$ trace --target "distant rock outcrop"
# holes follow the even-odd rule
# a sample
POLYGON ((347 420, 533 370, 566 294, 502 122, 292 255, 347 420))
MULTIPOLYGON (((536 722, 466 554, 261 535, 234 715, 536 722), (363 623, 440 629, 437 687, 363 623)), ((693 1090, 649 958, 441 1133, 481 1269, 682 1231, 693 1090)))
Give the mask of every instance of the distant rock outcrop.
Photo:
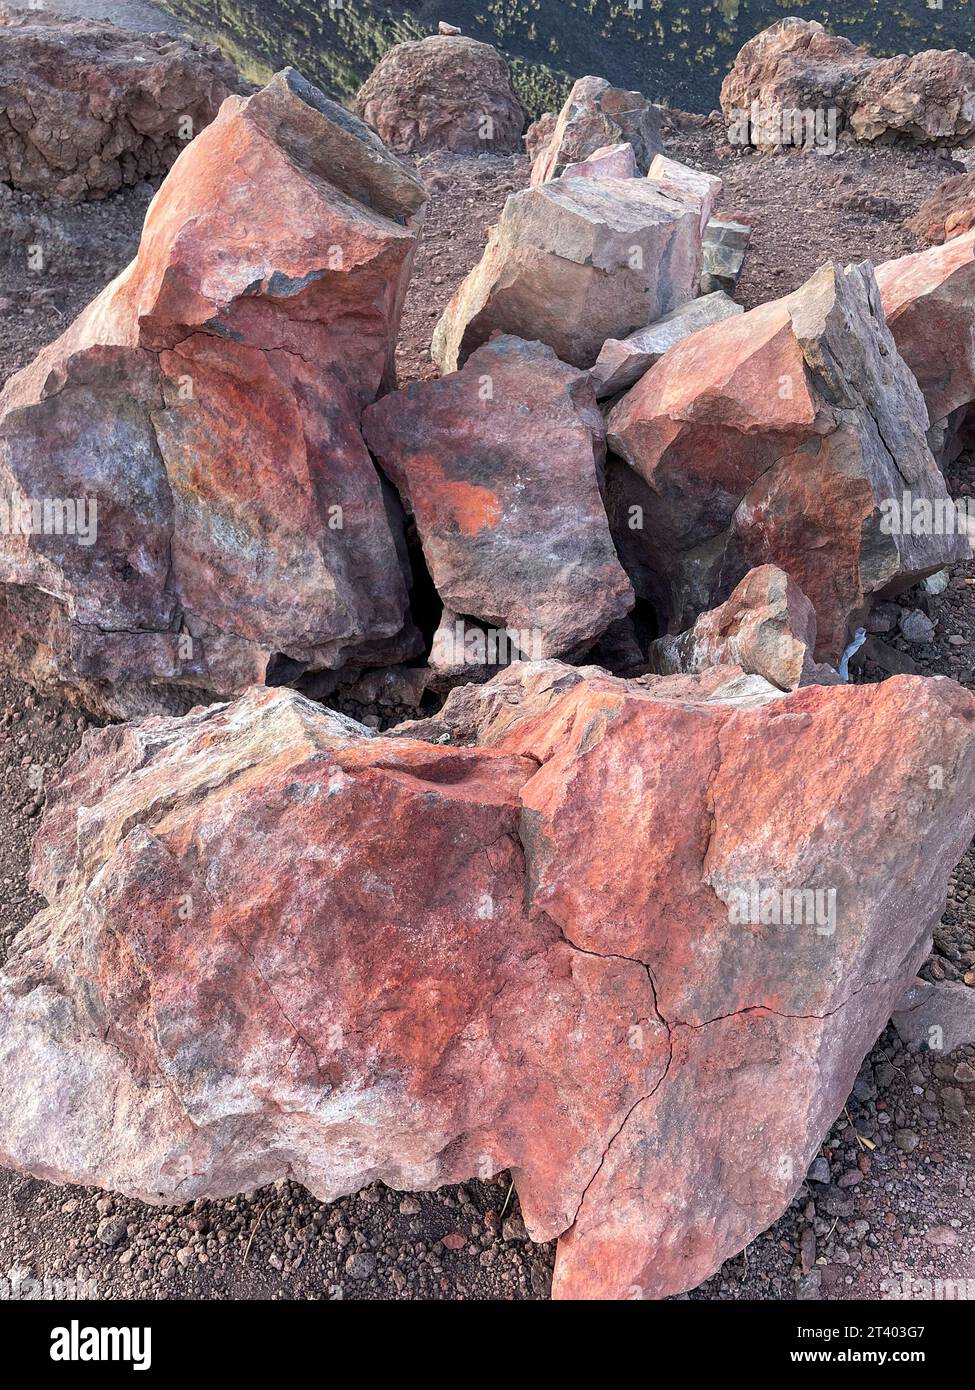
POLYGON ((171 36, 133 33, 109 23, 32 13, 14 18, 0 17, 0 182, 23 191, 72 202, 105 196, 121 187, 165 174, 189 141, 213 120, 223 99, 241 88, 235 66, 216 49, 171 36))
POLYGON ((842 37, 828 33, 819 22, 786 17, 745 43, 721 87, 721 102, 732 140, 767 150, 831 138, 846 130, 860 141, 902 141, 918 145, 954 147, 975 144, 975 58, 956 50, 937 50, 880 59, 842 37))
POLYGON ((526 115, 512 87, 507 63, 494 47, 464 36, 440 34, 396 45, 385 54, 356 96, 353 109, 393 152, 403 154, 445 149, 456 153, 509 152, 519 148, 526 115))

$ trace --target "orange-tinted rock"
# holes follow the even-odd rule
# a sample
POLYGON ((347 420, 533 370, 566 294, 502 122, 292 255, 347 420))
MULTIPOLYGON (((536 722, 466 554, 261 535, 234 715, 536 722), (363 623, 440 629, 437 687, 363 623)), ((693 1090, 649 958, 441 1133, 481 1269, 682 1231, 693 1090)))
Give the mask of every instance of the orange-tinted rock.
POLYGON ((696 210, 687 202, 669 198, 647 179, 556 179, 511 195, 490 234, 485 253, 451 299, 434 332, 431 355, 442 372, 453 371, 496 332, 548 343, 562 360, 580 368, 592 366, 606 338, 622 338, 696 297, 702 265, 701 236, 696 210))
POLYGON ((598 148, 584 160, 567 166, 563 174, 564 178, 635 178, 639 173, 632 145, 624 142, 598 148))
POLYGON ((730 669, 628 682, 550 662, 514 668, 477 693, 484 720, 470 712, 480 748, 377 736, 289 691, 255 691, 233 704, 89 735, 52 800, 34 845, 33 886, 51 903, 20 936, 0 980, 0 1163, 47 1179, 97 1184, 161 1203, 224 1195, 291 1175, 326 1201, 379 1179, 396 1188, 429 1188, 510 1167, 532 1239, 560 1236, 556 1297, 662 1297, 696 1285, 782 1213, 848 1093, 860 1064, 927 952, 952 869, 975 829, 975 698, 950 682, 897 677, 879 685, 782 691, 730 669))
POLYGON ((758 674, 780 690, 793 690, 804 684, 838 682, 840 678, 833 669, 812 660, 816 644, 816 618, 811 603, 788 575, 773 565, 764 565, 750 571, 723 605, 701 615, 690 630, 677 636, 665 636, 650 644, 648 665, 657 674, 696 673, 717 665, 737 666, 749 674, 758 674))
POLYGON ((445 149, 458 153, 503 152, 518 149, 526 117, 512 87, 507 62, 493 46, 459 35, 436 35, 398 44, 387 51, 355 97, 354 110, 393 152, 403 154, 445 149))
POLYGON ((563 174, 567 167, 584 160, 603 147, 625 142, 631 145, 639 172, 646 173, 655 154, 662 150, 660 109, 640 94, 613 87, 606 79, 589 76, 579 79, 574 85, 556 121, 549 140, 534 156, 531 177, 531 185, 540 185, 563 174))
POLYGON ((956 449, 956 438, 962 419, 975 399, 975 231, 971 231, 942 245, 878 265, 876 272, 887 321, 899 351, 919 381, 927 405, 931 427, 929 438, 936 456, 949 458, 956 449))
POLYGON ((853 629, 875 597, 893 593, 969 553, 962 536, 921 534, 911 525, 894 525, 893 509, 912 499, 948 503, 945 483, 925 443, 926 409, 919 389, 885 325, 872 268, 825 265, 797 292, 695 333, 668 352, 615 407, 608 420, 610 447, 632 467, 630 477, 613 474, 611 490, 614 533, 638 593, 656 603, 668 632, 683 632, 702 613, 722 602, 751 567, 775 563, 795 581, 812 603, 817 617, 817 659, 836 663, 853 629))
POLYGON ((860 141, 893 141, 953 148, 975 141, 975 60, 969 54, 951 50, 936 50, 881 59, 840 36, 829 34, 819 22, 786 17, 753 37, 743 46, 721 88, 721 105, 729 123, 729 138, 736 143, 750 143, 762 149, 811 143, 823 147, 847 129, 860 141), (809 115, 823 123, 810 130, 809 115))
POLYGON ((633 605, 633 591, 616 555, 600 492, 605 449, 604 424, 587 374, 561 362, 549 347, 502 335, 472 354, 462 371, 385 396, 363 414, 363 432, 372 451, 414 515, 430 575, 447 609, 494 627, 532 636, 517 649, 536 658, 582 651, 633 605))
POLYGON ((923 240, 932 244, 941 244, 971 229, 975 224, 975 173, 965 173, 949 178, 924 202, 907 225, 923 240))
POLYGON ((662 154, 657 154, 651 163, 647 178, 674 200, 690 202, 699 213, 702 238, 705 229, 712 216, 723 188, 723 184, 720 178, 692 168, 662 154))
POLYGON ((0 18, 0 182, 30 193, 72 202, 105 196, 124 186, 165 174, 187 143, 214 118, 222 101, 240 86, 235 66, 215 48, 162 34, 135 33, 108 23, 43 14, 38 11, 0 18))
POLYGON ((0 537, 5 629, 31 679, 64 682, 111 709, 155 709, 180 685, 227 695, 263 678, 275 665, 296 672, 401 659, 419 650, 409 617, 395 500, 386 496, 359 432, 359 413, 391 379, 394 342, 424 199, 423 187, 362 124, 289 70, 247 101, 231 97, 217 119, 185 151, 150 208, 137 258, 57 341, 9 382, 0 400, 0 471, 6 496, 94 499, 98 534, 89 545, 72 533, 0 537))

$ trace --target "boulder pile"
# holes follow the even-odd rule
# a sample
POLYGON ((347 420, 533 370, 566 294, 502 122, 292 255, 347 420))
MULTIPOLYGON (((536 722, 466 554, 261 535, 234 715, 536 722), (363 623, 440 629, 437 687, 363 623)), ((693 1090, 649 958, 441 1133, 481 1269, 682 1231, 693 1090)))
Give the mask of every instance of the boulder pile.
POLYGON ((729 138, 767 151, 790 145, 821 144, 846 131, 859 142, 900 141, 917 145, 953 148, 975 144, 975 57, 952 49, 880 59, 842 37, 829 34, 819 22, 789 17, 774 24, 744 44, 721 88, 721 107, 729 123, 729 138))
POLYGON ((638 172, 646 174, 655 155, 663 150, 660 110, 639 93, 615 88, 604 78, 588 76, 576 81, 555 123, 546 122, 536 133, 528 150, 534 150, 530 183, 535 186, 562 175, 572 165, 587 159, 598 150, 620 143, 631 145, 638 172))
POLYGON ((783 1212, 850 1089, 861 1061, 924 960, 945 900, 947 877, 975 830, 975 697, 950 682, 899 677, 876 686, 813 686, 788 694, 735 668, 631 682, 553 662, 513 667, 492 685, 455 692, 468 746, 372 733, 290 691, 253 690, 235 703, 87 735, 34 840, 33 888, 52 902, 19 937, 0 979, 0 1163, 51 1180, 95 1184, 159 1203, 226 1195, 292 1176, 325 1201, 379 1180, 395 1188, 425 1189, 510 1168, 532 1239, 560 1238, 553 1293, 560 1298, 661 1298, 695 1286, 783 1212))
POLYGON ((135 34, 106 22, 31 13, 17 17, 0 17, 0 182, 28 193, 74 202, 103 197, 123 186, 164 175, 190 140, 213 120, 222 101, 240 87, 236 68, 217 49, 166 35, 135 34))

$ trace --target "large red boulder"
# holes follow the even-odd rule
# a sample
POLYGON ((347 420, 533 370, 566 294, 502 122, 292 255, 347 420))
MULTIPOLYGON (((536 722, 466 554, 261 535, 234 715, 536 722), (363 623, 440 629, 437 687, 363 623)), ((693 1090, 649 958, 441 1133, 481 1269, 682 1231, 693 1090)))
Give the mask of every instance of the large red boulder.
POLYGON ((135 33, 106 22, 33 13, 0 17, 0 182, 30 193, 72 202, 105 196, 121 187, 165 174, 190 139, 213 120, 222 101, 240 86, 236 68, 215 48, 168 35, 135 33))
POLYGON ((947 461, 957 450, 965 419, 975 398, 975 229, 928 250, 883 263, 875 269, 886 318, 899 352, 916 376, 924 395, 931 424, 930 441, 936 456, 947 461))
POLYGON ((764 149, 813 143, 823 146, 845 130, 861 141, 897 141, 926 146, 959 147, 975 142, 975 58, 954 50, 935 50, 880 59, 842 37, 828 33, 820 23, 791 17, 782 19, 746 42, 721 88, 721 105, 729 124, 729 139, 764 149))
POLYGON ((875 598, 899 591, 970 552, 960 532, 933 533, 914 524, 913 503, 950 508, 946 484, 926 444, 927 412, 919 387, 887 329, 872 268, 826 265, 795 293, 707 327, 672 347, 614 408, 608 419, 609 446, 630 466, 611 475, 611 509, 620 552, 639 592, 657 605, 667 631, 678 634, 722 600, 750 568, 772 562, 787 573, 812 602, 817 618, 817 659, 835 663, 875 598))
POLYGON ((783 1212, 847 1095, 861 1062, 926 955, 952 869, 975 829, 975 698, 950 682, 897 677, 877 686, 815 686, 788 694, 734 670, 627 682, 551 662, 515 667, 467 708, 473 747, 379 736, 288 691, 255 690, 233 704, 87 735, 34 841, 33 887, 51 903, 18 938, 0 980, 0 1163, 47 1179, 101 1185, 159 1203, 227 1194, 292 1175, 326 1201, 374 1181, 421 1190, 510 1167, 532 1238, 561 1237, 554 1292, 561 1297, 662 1297, 695 1286, 783 1212))
POLYGON ((474 352, 461 371, 387 395, 364 413, 363 430, 368 444, 413 514, 433 581, 447 609, 527 637, 518 649, 537 658, 580 652, 633 607, 634 593, 616 555, 600 491, 605 453, 605 427, 587 374, 560 361, 549 347, 502 335, 474 352))
POLYGON ((272 674, 399 659, 416 653, 394 499, 387 497, 358 430, 361 411, 391 380, 395 338, 423 206, 424 188, 359 121, 288 70, 249 100, 229 98, 217 119, 186 149, 149 210, 137 258, 53 345, 10 381, 0 399, 0 472, 6 496, 84 500, 98 523, 88 537, 37 528, 0 537, 3 627, 24 673, 37 682, 58 681, 111 710, 152 709, 177 687, 228 695, 272 674))
POLYGON ((461 35, 434 35, 423 39, 399 43, 387 51, 357 94, 352 108, 392 151, 402 154, 444 149, 457 153, 507 152, 519 149, 526 115, 512 88, 507 62, 491 45, 461 35))

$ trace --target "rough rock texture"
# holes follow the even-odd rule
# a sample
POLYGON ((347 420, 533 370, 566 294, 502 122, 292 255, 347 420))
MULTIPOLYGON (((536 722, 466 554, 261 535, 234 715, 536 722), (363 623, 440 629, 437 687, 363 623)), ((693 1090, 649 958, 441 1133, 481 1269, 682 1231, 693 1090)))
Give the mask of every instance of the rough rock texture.
POLYGON ((473 350, 498 332, 547 343, 561 359, 578 367, 591 367, 607 337, 624 337, 696 297, 702 263, 700 229, 696 212, 688 203, 669 198, 645 179, 557 179, 511 195, 491 233, 483 256, 453 296, 435 330, 430 353, 442 372, 455 371, 473 350))
POLYGON ((692 628, 678 636, 665 636, 650 644, 648 662, 651 670, 662 675, 682 673, 692 674, 717 665, 737 666, 748 674, 757 674, 784 692, 815 683, 838 683, 840 678, 833 669, 812 660, 816 644, 816 617, 811 603, 788 575, 773 565, 764 565, 750 571, 723 605, 700 616, 692 628))
POLYGON ((566 167, 563 178, 630 178, 637 177, 639 173, 632 145, 628 143, 619 143, 602 147, 596 150, 584 160, 566 167))
POLYGON ((549 112, 543 112, 528 128, 523 137, 523 141, 529 160, 533 163, 542 149, 548 145, 554 132, 558 119, 557 113, 549 112))
MULTIPOLYGON (((21 933, 0 982, 0 1162, 45 1178, 95 1184, 167 1203, 252 1188, 288 1174, 326 1200, 379 1179, 393 1187, 428 1188, 510 1167, 532 1238, 561 1237, 554 1287, 556 1297, 661 1297, 694 1286, 778 1216, 795 1193, 861 1062, 925 955, 944 903, 948 873, 970 840, 975 820, 975 700, 954 684, 899 677, 872 687, 812 687, 784 696, 756 677, 679 677, 628 682, 547 663, 521 668, 526 690, 479 749, 380 737, 287 691, 255 690, 232 705, 89 735, 50 805, 34 847, 33 883, 52 903, 21 933), (790 904, 789 925, 777 925, 768 903, 790 904)), ((517 701, 518 672, 503 683, 517 701)))
POLYGON ((136 34, 108 23, 34 14, 0 18, 0 182, 24 191, 71 202, 103 197, 116 189, 165 174, 189 140, 212 121, 221 102, 240 85, 235 67, 215 48, 164 35, 136 34))
POLYGON ((940 1053, 949 1053, 961 1047, 975 1043, 975 990, 962 984, 949 981, 934 983, 918 978, 910 987, 894 1009, 892 1021, 904 1043, 940 1053))
POLYGON ((590 374, 598 399, 614 395, 631 386, 669 350, 691 334, 725 318, 741 314, 744 309, 720 290, 692 301, 645 328, 624 339, 608 339, 603 345, 590 374))
POLYGON ((803 113, 835 112, 835 134, 848 128, 859 141, 900 140, 922 145, 958 147, 975 141, 975 60, 965 52, 934 50, 880 60, 842 37, 831 35, 818 22, 786 17, 744 44, 721 88, 721 107, 729 121, 730 136, 768 150, 784 145, 805 143, 810 134, 807 121, 792 118, 803 113))
POLYGON ((62 681, 111 711, 167 708, 174 684, 229 694, 258 680, 354 662, 381 664, 417 653, 419 637, 410 623, 396 499, 385 492, 358 430, 360 411, 391 378, 394 341, 424 199, 423 187, 362 124, 289 70, 249 100, 229 98, 217 119, 186 149, 150 208, 137 258, 0 396, 0 477, 5 497, 81 499, 97 504, 97 535, 87 546, 74 534, 0 535, 1 628, 20 668, 35 682, 62 681))
POLYGON ((646 173, 655 154, 662 150, 660 110, 639 93, 616 88, 603 78, 588 76, 576 81, 557 119, 549 141, 534 157, 531 174, 531 185, 540 185, 561 175, 566 166, 582 161, 601 147, 627 141, 633 148, 639 172, 646 173))
POLYGON ((514 92, 505 60, 493 46, 465 37, 437 35, 399 44, 387 51, 357 94, 352 108, 395 153, 421 153, 444 148, 455 153, 500 152, 518 150, 525 123, 525 114, 514 92))
POLYGON ((941 244, 975 227, 975 171, 951 177, 925 201, 907 224, 921 239, 933 244, 941 244))
POLYGON ((720 290, 731 296, 735 293, 751 238, 752 228, 745 224, 712 218, 705 227, 702 246, 703 262, 700 289, 701 295, 707 295, 720 290))
POLYGON ((414 516, 430 574, 446 608, 494 627, 535 633, 532 655, 543 658, 582 650, 634 605, 633 589, 617 559, 600 492, 605 454, 605 427, 586 374, 561 362, 549 347, 502 335, 472 354, 462 371, 385 396, 363 414, 363 431, 368 444, 414 516))
POLYGON ((812 602, 818 620, 817 659, 836 663, 851 631, 874 598, 889 595, 968 553, 960 535, 923 535, 893 522, 893 507, 910 509, 907 498, 947 501, 944 480, 926 444, 926 407, 914 377, 898 355, 885 321, 872 268, 826 264, 797 292, 696 333, 666 354, 617 405, 608 419, 609 446, 632 467, 630 479, 618 470, 611 479, 614 534, 637 591, 656 604, 667 632, 681 632, 724 598, 751 567, 771 562, 787 572, 812 602))
POLYGON ((937 458, 947 462, 956 451, 965 416, 975 399, 975 229, 936 247, 877 266, 876 274, 886 318, 899 352, 916 376, 924 394, 931 425, 929 440, 937 458))
POLYGON ((720 178, 689 167, 662 154, 657 154, 649 167, 648 178, 670 197, 689 202, 699 210, 702 237, 724 186, 720 178))

